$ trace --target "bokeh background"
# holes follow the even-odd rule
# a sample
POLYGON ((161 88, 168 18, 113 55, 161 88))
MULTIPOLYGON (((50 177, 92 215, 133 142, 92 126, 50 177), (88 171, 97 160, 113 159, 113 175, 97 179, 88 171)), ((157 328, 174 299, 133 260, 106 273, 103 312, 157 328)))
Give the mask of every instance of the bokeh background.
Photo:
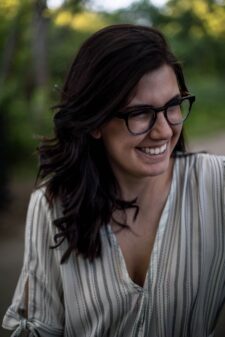
MULTIPOLYGON (((53 113, 51 107, 57 103, 66 73, 76 52, 83 41, 95 31, 109 24, 122 23, 136 23, 153 26, 162 30, 184 67, 185 75, 190 91, 198 97, 192 113, 186 125, 186 135, 190 150, 207 150, 220 154, 225 154, 225 0, 135 0, 0 0, 0 217, 0 321, 10 302, 22 262, 24 224, 28 199, 33 187, 38 164, 35 152, 39 135, 51 135, 51 121, 53 113)), ((225 315, 221 315, 216 337, 225 336, 225 315)), ((0 336, 5 337, 10 334, 0 329, 0 336)))

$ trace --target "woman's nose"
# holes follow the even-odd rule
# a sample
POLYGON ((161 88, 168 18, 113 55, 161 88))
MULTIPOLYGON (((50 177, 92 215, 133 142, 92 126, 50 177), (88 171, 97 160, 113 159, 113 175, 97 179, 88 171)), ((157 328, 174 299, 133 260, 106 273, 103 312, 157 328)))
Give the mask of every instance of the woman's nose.
POLYGON ((151 130, 150 134, 152 138, 156 138, 156 139, 160 138, 161 139, 165 139, 170 138, 173 134, 173 133, 172 129, 165 116, 164 111, 162 111, 157 113, 155 124, 151 130))

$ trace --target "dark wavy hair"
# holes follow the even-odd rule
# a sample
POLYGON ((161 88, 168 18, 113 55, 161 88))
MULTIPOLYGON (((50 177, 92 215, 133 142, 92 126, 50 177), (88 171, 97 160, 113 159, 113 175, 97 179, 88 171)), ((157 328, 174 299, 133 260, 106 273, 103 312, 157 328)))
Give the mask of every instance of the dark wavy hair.
MULTIPOLYGON (((63 88, 60 101, 56 108, 56 112, 54 116, 54 138, 44 139, 39 147, 40 162, 38 181, 46 184, 46 194, 50 204, 59 199, 63 210, 61 218, 55 219, 54 223, 59 229, 55 237, 56 246, 60 245, 64 239, 68 239, 68 249, 64 252, 62 263, 67 259, 72 251, 92 260, 101 254, 100 228, 108 223, 112 217, 113 212, 117 209, 124 211, 128 208, 134 208, 134 215, 137 216, 138 210, 137 200, 122 200, 119 187, 108 162, 102 141, 91 136, 91 132, 114 117, 115 112, 125 106, 133 90, 143 75, 156 69, 165 64, 171 66, 176 75, 181 95, 186 95, 188 91, 180 64, 170 49, 163 35, 156 29, 138 25, 121 24, 107 27, 93 34, 81 47, 72 64, 63 88)), ((174 151, 185 151, 183 134, 181 134, 174 151)), ((128 224, 120 223, 122 227, 128 224)))

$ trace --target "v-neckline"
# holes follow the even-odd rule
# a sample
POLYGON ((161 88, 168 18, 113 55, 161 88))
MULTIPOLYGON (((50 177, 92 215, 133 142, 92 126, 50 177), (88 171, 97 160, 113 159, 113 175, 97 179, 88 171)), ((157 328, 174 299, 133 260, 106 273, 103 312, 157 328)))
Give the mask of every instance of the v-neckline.
POLYGON ((171 183, 168 195, 163 209, 160 218, 153 245, 149 260, 148 267, 143 285, 142 287, 133 281, 129 274, 124 256, 118 240, 110 224, 107 225, 108 233, 110 234, 111 240, 110 240, 116 250, 116 255, 118 259, 118 265, 120 266, 120 270, 123 281, 130 287, 137 290, 139 292, 144 292, 146 289, 150 271, 154 272, 156 269, 156 261, 155 257, 158 255, 158 251, 160 251, 160 248, 164 232, 165 232, 166 225, 169 211, 171 202, 173 199, 174 192, 176 179, 175 178, 176 164, 178 160, 174 159, 173 169, 171 183))

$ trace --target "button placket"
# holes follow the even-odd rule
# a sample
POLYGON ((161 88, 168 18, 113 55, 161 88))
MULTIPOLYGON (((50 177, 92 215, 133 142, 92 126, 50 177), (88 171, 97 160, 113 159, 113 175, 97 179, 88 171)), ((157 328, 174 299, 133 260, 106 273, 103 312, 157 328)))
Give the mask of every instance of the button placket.
POLYGON ((146 290, 143 290, 140 301, 139 314, 137 326, 137 333, 138 337, 144 337, 143 332, 144 334, 144 326, 146 315, 146 307, 148 299, 148 294, 146 290))

